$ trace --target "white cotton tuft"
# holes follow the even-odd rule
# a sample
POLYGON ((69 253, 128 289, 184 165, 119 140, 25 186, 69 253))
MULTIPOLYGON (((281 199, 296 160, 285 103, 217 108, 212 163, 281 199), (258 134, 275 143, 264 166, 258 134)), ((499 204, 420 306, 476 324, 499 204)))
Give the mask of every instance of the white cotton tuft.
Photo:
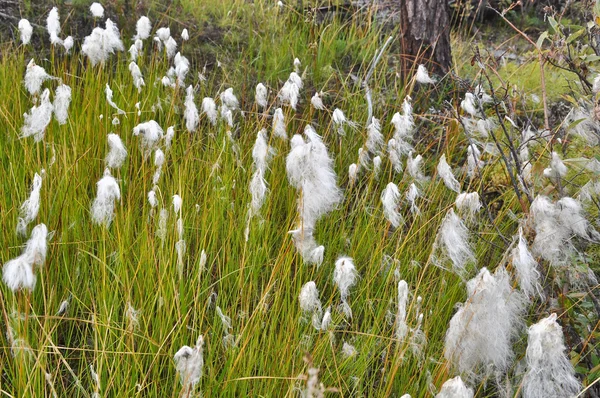
POLYGON ((342 348, 342 356, 345 358, 350 358, 355 356, 358 355, 358 352, 354 346, 346 342, 344 342, 342 348))
POLYGON ((467 149, 467 173, 470 178, 473 178, 476 174, 480 173, 480 169, 484 166, 484 162, 480 160, 481 156, 481 152, 480 151, 475 144, 470 144, 467 149))
POLYGON ((109 152, 105 158, 106 166, 113 169, 117 169, 121 167, 125 160, 127 156, 127 151, 121 139, 117 134, 112 133, 107 136, 109 149, 109 152))
POLYGON ((352 312, 347 302, 350 289, 354 286, 358 278, 358 274, 354 265, 353 259, 349 257, 339 257, 335 263, 335 269, 333 275, 333 282, 337 285, 340 295, 345 315, 350 319, 352 316, 352 312))
POLYGON ((367 128, 367 136, 366 147, 368 151, 374 154, 381 154, 384 144, 384 138, 381 132, 381 124, 379 120, 374 117, 373 116, 367 128))
POLYGON ((185 108, 184 115, 187 130, 191 133, 197 130, 199 120, 199 115, 198 110, 194 102, 194 92, 193 87, 191 84, 186 90, 185 108))
POLYGON ((290 184, 300 191, 300 198, 298 202, 298 212, 300 216, 300 224, 296 230, 290 232, 297 248, 305 262, 321 264, 324 247, 316 245, 312 232, 318 219, 330 211, 338 204, 342 197, 336 181, 336 176, 333 170, 333 161, 329 156, 326 148, 321 139, 309 124, 305 129, 307 142, 299 135, 295 135, 291 141, 291 150, 286 159, 286 170, 290 184))
POLYGON ((474 375, 478 370, 489 376, 493 372, 505 372, 511 364, 514 357, 512 345, 519 334, 519 330, 522 323, 522 315, 525 308, 523 298, 519 292, 512 289, 509 276, 504 268, 498 268, 493 275, 484 267, 480 271, 477 276, 467 282, 468 298, 452 318, 446 334, 444 356, 462 373, 474 375))
POLYGON ((51 44, 55 45, 56 44, 62 44, 62 40, 59 37, 60 32, 61 28, 60 25, 60 21, 57 7, 53 7, 50 12, 47 18, 47 30, 50 37, 51 44))
POLYGON ((186 77, 189 71, 190 63, 188 59, 179 52, 175 56, 174 61, 175 69, 175 73, 177 77, 177 85, 183 85, 186 77))
POLYGON ((261 83, 258 83, 255 90, 255 101, 259 107, 264 108, 268 107, 268 91, 265 85, 261 83))
POLYGON ((427 177, 423 173, 421 169, 421 164, 422 166, 423 159, 421 155, 417 155, 417 156, 413 158, 412 151, 408 154, 407 163, 407 170, 410 176, 417 181, 426 181, 427 177))
POLYGON ((126 112, 119 108, 113 100, 113 92, 108 84, 109 83, 106 83, 105 90, 106 99, 109 105, 116 110, 118 114, 126 114, 124 113, 126 112))
POLYGON ((167 58, 170 59, 174 57, 177 51, 177 44, 173 37, 169 37, 164 43, 166 52, 167 54, 167 58))
POLYGON ((401 340, 405 338, 408 332, 408 326, 406 323, 406 311, 408 296, 408 286, 405 280, 400 280, 398 283, 398 306, 395 321, 395 335, 396 339, 401 340))
POLYGON ((381 195, 381 200, 383 208, 384 215, 387 220, 391 223, 394 228, 398 228, 404 221, 402 215, 398 211, 398 207, 400 199, 400 194, 397 185, 392 182, 390 182, 383 191, 381 195))
POLYGON ((420 215, 420 209, 416 206, 416 201, 421 195, 417 187, 414 183, 411 183, 406 193, 406 198, 407 200, 410 204, 410 209, 412 214, 416 216, 420 215))
POLYGON ((476 98, 472 93, 466 92, 464 100, 461 101, 461 108, 466 112, 472 116, 474 117, 478 117, 480 116, 480 112, 478 112, 476 102, 476 98))
POLYGON ((343 112, 343 111, 338 108, 336 108, 333 112, 332 117, 332 121, 338 132, 338 134, 343 135, 345 134, 344 130, 344 126, 347 122, 347 120, 343 112))
POLYGON ((57 87, 55 92, 53 106, 54 116, 60 125, 66 124, 68 116, 68 110, 70 105, 71 99, 71 89, 68 85, 62 84, 57 87))
POLYGON ((204 364, 203 355, 203 347, 204 343, 203 336, 200 336, 194 348, 187 346, 181 347, 174 356, 174 360, 176 369, 183 387, 183 391, 184 395, 190 396, 192 390, 201 379, 204 364))
POLYGON ((138 93, 141 93, 142 89, 145 85, 145 81, 144 80, 140 69, 138 65, 133 61, 129 63, 129 69, 132 76, 134 86, 138 89, 138 93))
POLYGON ((315 92, 315 93, 311 99, 311 105, 317 110, 324 110, 325 108, 324 104, 320 95, 319 92, 315 92))
POLYGON ((319 246, 316 242, 313 235, 313 230, 305 227, 301 229, 292 230, 288 232, 292 237, 293 243, 300 254, 304 263, 309 264, 321 265, 323 261, 324 251, 324 246, 319 246))
POLYGON ((21 41, 23 45, 27 45, 30 41, 32 36, 33 31, 33 27, 27 19, 21 19, 18 24, 18 28, 20 32, 21 37, 21 41))
POLYGON ((99 3, 97 2, 93 2, 90 7, 90 11, 93 17, 96 18, 103 18, 104 14, 104 10, 103 6, 99 3))
POLYGON ((250 192, 252 197, 250 207, 250 211, 249 216, 258 215, 263 205, 268 188, 264 176, 266 172, 273 150, 268 144, 267 129, 263 129, 258 132, 252 152, 254 172, 250 184, 250 192))
POLYGON ((48 230, 45 224, 42 223, 37 225, 32 229, 30 238, 27 242, 23 253, 28 263, 32 265, 43 266, 46 260, 47 252, 47 248, 48 230))
POLYGON ((298 204, 298 208, 304 227, 313 228, 319 218, 333 209, 341 200, 342 196, 337 184, 336 177, 333 167, 333 161, 329 156, 327 149, 321 138, 309 124, 304 130, 308 140, 305 144, 301 138, 292 141, 292 149, 286 160, 286 170, 290 184, 301 191, 302 197, 298 204))
POLYGON ((158 123, 153 120, 147 122, 141 123, 134 127, 133 132, 133 136, 141 136, 140 149, 144 152, 144 156, 147 158, 153 150, 157 147, 158 143, 163 137, 164 133, 162 129, 158 123))
POLYGON ((473 398, 474 394, 473 390, 465 385, 460 376, 456 376, 455 378, 447 380, 442 386, 440 391, 435 398, 473 398))
POLYGON ((26 259, 25 255, 22 255, 5 263, 3 267, 3 280, 7 287, 14 292, 21 290, 26 290, 33 291, 36 283, 36 278, 31 265, 26 259))
POLYGON ((205 97, 202 102, 202 111, 207 117, 209 121, 213 126, 216 125, 218 116, 217 112, 217 108, 215 102, 212 98, 208 97, 205 97))
POLYGON ((587 240, 600 241, 600 235, 590 224, 584 216, 581 204, 573 198, 565 197, 553 204, 546 196, 538 195, 531 204, 530 215, 536 235, 532 247, 532 252, 554 265, 564 265, 568 263, 570 253, 574 250, 571 239, 574 235, 587 240))
POLYGON ((188 41, 189 39, 189 33, 187 28, 184 28, 181 33, 181 37, 183 41, 188 41))
POLYGON ((289 81, 293 83, 299 88, 297 89, 301 89, 303 88, 303 84, 302 79, 299 75, 298 72, 291 72, 289 76, 288 81, 289 81))
POLYGON ((554 313, 531 326, 528 331, 528 343, 526 352, 527 366, 527 371, 523 380, 523 398, 574 397, 581 391, 581 384, 575 376, 575 371, 567 355, 561 326, 556 321, 557 317, 554 313))
POLYGON ((145 16, 141 16, 138 20, 136 24, 136 37, 135 35, 134 39, 146 40, 150 35, 151 31, 151 23, 149 19, 145 16))
POLYGON ((156 30, 156 36, 160 41, 165 42, 171 37, 170 28, 168 27, 162 27, 156 30))
POLYGON ((560 157, 556 152, 552 152, 550 166, 543 171, 545 177, 550 178, 560 179, 565 177, 567 173, 567 168, 560 157))
POLYGON ((221 93, 219 94, 221 103, 231 110, 235 110, 239 108, 239 102, 237 98, 234 94, 233 92, 233 88, 230 87, 221 93))
POLYGON ((49 89, 45 89, 41 95, 41 101, 40 105, 32 107, 29 113, 24 115, 24 124, 21 130, 22 133, 20 137, 23 138, 33 136, 35 142, 39 142, 43 140, 45 131, 52 118, 53 106, 49 99, 50 93, 49 89))
POLYGON ((299 297, 299 301, 301 309, 312 316, 313 327, 318 330, 321 328, 321 324, 322 305, 319 299, 319 294, 316 285, 314 281, 310 281, 305 284, 302 288, 299 297))
POLYGON ((400 152, 398 149, 398 142, 393 138, 387 142, 388 157, 396 173, 402 173, 403 169, 402 161, 400 152))
POLYGON ((114 213, 115 201, 120 200, 120 189, 118 184, 114 177, 110 173, 109 169, 105 169, 103 178, 97 182, 97 195, 92 205, 91 211, 92 215, 92 220, 95 224, 102 225, 109 227, 114 217, 114 213))
POLYGON ((165 136, 164 134, 164 139, 165 151, 167 151, 171 148, 173 137, 174 139, 175 133, 174 126, 169 126, 171 127, 168 127, 165 136))
POLYGON ((297 104, 298 104, 300 88, 297 84, 289 80, 284 83, 284 85, 279 93, 279 98, 282 104, 290 106, 292 109, 296 110, 297 104))
POLYGON ((63 43, 62 43, 65 50, 67 54, 68 54, 74 45, 74 40, 72 36, 68 36, 68 37, 64 39, 63 43))
POLYGON ((20 217, 18 222, 17 233, 21 235, 26 235, 26 230, 27 224, 31 223, 37 217, 40 206, 40 195, 42 184, 42 178, 39 174, 35 173, 32 184, 30 195, 21 205, 20 210, 20 217))
POLYGON ((40 66, 35 63, 34 59, 31 59, 27 66, 24 80, 24 84, 29 93, 32 95, 39 93, 39 92, 44 81, 54 78, 47 73, 44 68, 40 66))
POLYGON ((413 148, 411 142, 413 138, 413 133, 415 125, 413 114, 413 109, 411 103, 411 99, 408 95, 403 102, 402 106, 403 110, 402 113, 397 113, 393 115, 391 123, 394 125, 395 130, 393 138, 395 145, 391 148, 388 142, 388 149, 393 149, 395 150, 395 154, 400 160, 402 156, 408 155, 413 148))
POLYGON ((153 208, 157 207, 158 203, 158 199, 157 199, 155 190, 154 189, 150 191, 149 191, 147 195, 147 199, 152 209, 153 208))
POLYGON ((108 59, 110 55, 115 53, 115 51, 124 51, 124 46, 121 40, 119 31, 116 25, 108 18, 105 23, 105 29, 98 27, 94 28, 91 34, 84 38, 84 42, 81 48, 81 52, 87 56, 93 66, 99 63, 104 64, 108 59))
POLYGON ((436 254, 432 256, 432 260, 433 264, 444 269, 443 262, 446 257, 452 262, 452 270, 460 276, 466 274, 467 270, 466 268, 468 264, 476 264, 476 258, 469 244, 469 231, 463 222, 455 213, 453 209, 450 209, 443 220, 436 237, 433 248, 433 254, 437 251, 441 251, 441 256, 436 254))
POLYGON ((437 171, 439 176, 443 181, 447 188, 457 193, 460 193, 460 184, 455 178, 451 168, 447 162, 445 154, 442 155, 437 166, 437 171))
POLYGON ((272 125, 273 135, 282 139, 287 140, 287 134, 284 114, 281 108, 277 108, 274 113, 272 125))
POLYGON ((522 228, 519 229, 518 245, 511 251, 512 263, 514 267, 515 267, 520 287, 527 297, 531 297, 537 295, 543 299, 543 294, 540 282, 541 275, 537 269, 537 262, 528 249, 527 244, 523 236, 522 228))
POLYGON ((417 82, 421 84, 434 84, 435 80, 430 77, 427 70, 424 65, 423 66, 422 64, 418 66, 416 75, 415 77, 417 82))
POLYGON ((294 71, 296 74, 300 73, 300 71, 301 61, 296 57, 293 62, 294 70, 294 71))
POLYGON ((373 159, 373 169, 375 177, 378 177, 381 170, 382 160, 380 156, 375 156, 373 159))
POLYGON ((178 194, 174 194, 176 195, 173 195, 172 200, 173 207, 175 214, 181 215, 180 214, 180 213, 182 206, 183 201, 182 200, 181 196, 178 195, 178 194))
POLYGON ((468 193, 464 192, 458 195, 455 201, 455 204, 459 214, 466 220, 470 220, 474 218, 475 214, 482 208, 482 206, 479 195, 477 192, 468 193))
POLYGON ((349 176, 349 180, 350 184, 354 184, 356 182, 358 175, 359 171, 359 167, 357 164, 353 163, 349 166, 348 172, 349 176))

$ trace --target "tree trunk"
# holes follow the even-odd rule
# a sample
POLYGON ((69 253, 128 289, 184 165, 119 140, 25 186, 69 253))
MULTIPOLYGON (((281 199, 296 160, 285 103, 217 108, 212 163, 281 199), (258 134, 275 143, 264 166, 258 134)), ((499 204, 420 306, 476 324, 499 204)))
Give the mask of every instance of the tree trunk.
POLYGON ((400 11, 401 45, 401 61, 402 73, 405 77, 412 69, 414 71, 419 64, 424 64, 429 71, 441 75, 445 74, 451 67, 450 25, 448 0, 398 0, 400 11))

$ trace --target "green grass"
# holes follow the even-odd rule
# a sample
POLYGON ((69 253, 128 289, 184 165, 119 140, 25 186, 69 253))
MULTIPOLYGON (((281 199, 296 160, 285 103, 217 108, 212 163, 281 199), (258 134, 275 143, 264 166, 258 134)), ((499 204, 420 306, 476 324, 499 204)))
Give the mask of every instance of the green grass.
MULTIPOLYGON (((126 53, 115 56, 103 67, 93 67, 80 55, 63 56, 62 49, 54 49, 49 58, 35 61, 72 88, 73 97, 66 126, 52 121, 41 144, 19 137, 24 115, 32 105, 22 82, 26 64, 35 53, 31 48, 5 45, 0 60, 0 210, 2 263, 19 255, 25 241, 14 234, 20 205, 27 197, 33 174, 45 168, 41 207, 36 223, 44 222, 53 233, 46 265, 37 271, 38 283, 33 293, 13 293, 1 283, 0 391, 11 396, 40 396, 51 394, 44 373, 50 373, 58 396, 86 396, 95 391, 90 365, 101 378, 101 396, 178 396, 181 388, 172 357, 182 345, 193 345, 199 335, 204 335, 204 372, 198 389, 206 396, 293 396, 306 383, 296 377, 308 372, 304 356, 309 353, 324 385, 338 390, 338 396, 429 396, 430 383, 436 388, 454 374, 443 355, 444 336, 456 303, 466 299, 465 287, 457 276, 437 268, 428 260, 438 227, 456 196, 435 179, 422 186, 421 217, 412 217, 405 206, 406 224, 393 232, 383 216, 379 195, 388 182, 394 181, 404 193, 412 181, 408 175, 396 175, 386 159, 379 177, 366 170, 355 185, 348 183, 348 169, 365 141, 367 110, 363 89, 349 75, 364 76, 373 55, 389 33, 362 17, 315 24, 290 8, 259 1, 252 4, 239 1, 208 2, 205 8, 186 0, 178 5, 200 28, 189 30, 193 38, 206 32, 208 23, 215 24, 221 33, 209 42, 185 43, 180 50, 193 61, 187 83, 197 85, 196 103, 233 86, 245 115, 236 114, 236 126, 232 131, 240 150, 239 163, 226 136, 227 126, 222 122, 213 128, 203 116, 197 133, 189 135, 182 120, 184 89, 169 90, 154 82, 165 74, 169 63, 146 42, 144 57, 138 62, 147 84, 140 94, 133 87, 126 53), (343 202, 317 224, 316 239, 327 247, 322 267, 304 266, 287 232, 295 226, 297 193, 288 183, 284 167, 289 144, 273 137, 270 143, 277 151, 266 177, 270 190, 260 218, 252 221, 249 242, 243 240, 252 165, 251 149, 258 131, 271 123, 254 105, 254 86, 261 81, 269 87, 272 106, 278 89, 289 75, 295 56, 300 59, 307 76, 298 113, 285 109, 289 137, 311 123, 327 143, 344 196, 343 202), (165 129, 174 124, 176 136, 158 185, 159 206, 170 209, 166 241, 157 238, 158 214, 152 212, 145 196, 152 187, 153 163, 144 160, 132 127, 153 118, 165 129), (116 132, 129 150, 125 165, 114 173, 123 194, 109 229, 91 224, 90 206, 103 173, 107 133, 116 132), (428 339, 421 358, 410 354, 406 342, 396 341, 387 312, 395 312, 397 295, 396 265, 410 288, 408 324, 415 325, 413 310, 418 296, 423 297, 424 331, 428 339), (315 280, 324 306, 334 307, 332 332, 317 332, 302 317, 297 298, 303 283, 315 280), (335 259, 342 254, 353 257, 361 278, 348 299, 355 315, 349 322, 338 313, 339 294, 332 280, 335 259), (171 198, 175 193, 183 197, 183 218, 187 248, 183 275, 178 274, 175 244, 178 239, 171 198), (4 332, 9 324, 32 349, 31 358, 13 357, 4 332), (338 138, 329 117, 336 106, 361 126, 338 138), (227 350, 222 341, 225 332, 215 311, 217 305, 231 318, 237 346, 227 350), (113 89, 115 102, 128 113, 112 126, 114 112, 103 96, 106 82, 113 89), (308 101, 315 91, 324 91, 328 111, 315 112, 308 101), (356 346, 358 357, 346 359, 340 353, 344 341, 356 346), (139 313, 139 325, 130 325, 126 313, 129 302, 139 313), (55 315, 63 299, 71 302, 65 315, 55 315), (397 262, 388 269, 382 266, 384 256, 392 256, 397 262), (204 250, 208 257, 206 269, 200 269, 200 253, 204 250), (204 83, 196 75, 209 62, 204 83), (161 100, 162 110, 151 110, 161 100), (134 108, 140 102, 141 116, 134 108)), ((427 108, 444 106, 436 89, 416 88, 410 92, 396 73, 394 45, 381 62, 372 80, 375 116, 382 119, 386 138, 392 138, 391 115, 400 109, 404 95, 411 94, 418 105, 417 151, 426 158, 425 174, 433 176, 439 155, 443 152, 470 192, 506 179, 504 168, 498 166, 470 185, 460 166, 465 162, 467 141, 459 125, 428 114, 427 108)), ((479 265, 495 269, 506 248, 497 231, 511 237, 519 225, 510 215, 521 210, 512 190, 497 186, 499 193, 490 199, 495 223, 482 214, 471 232, 479 265)), ((480 384, 477 396, 493 396, 494 388, 480 384)), ((541 305, 533 311, 528 323, 536 322, 541 305)), ((518 346, 525 346, 526 334, 522 333, 518 346)), ((123 35, 127 49, 130 35, 123 35)))

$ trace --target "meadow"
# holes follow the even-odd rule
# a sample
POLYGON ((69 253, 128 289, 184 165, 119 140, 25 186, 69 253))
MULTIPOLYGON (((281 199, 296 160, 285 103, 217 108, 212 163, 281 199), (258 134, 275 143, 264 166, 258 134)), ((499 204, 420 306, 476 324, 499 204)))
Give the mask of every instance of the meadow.
MULTIPOLYGON (((174 10, 148 10, 149 21, 119 25, 119 8, 78 5, 65 15, 50 7, 30 25, 14 24, 14 39, 0 45, 0 212, 3 276, 0 286, 0 392, 5 396, 146 396, 279 396, 544 397, 589 396, 600 379, 597 222, 600 167, 595 74, 589 73, 590 87, 577 82, 578 75, 547 64, 537 63, 544 41, 522 53, 529 61, 500 67, 488 51, 473 59, 474 37, 453 36, 455 65, 451 74, 435 77, 416 64, 406 77, 398 69, 398 28, 382 22, 367 8, 348 14, 300 13, 293 4, 262 0, 249 3, 237 0, 200 3, 182 0, 174 10), (87 13, 89 37, 67 40, 72 14, 87 13), (553 114, 557 102, 568 105, 569 112, 553 114)), ((597 63, 590 46, 579 47, 582 62, 597 63)), ((559 21, 547 34, 547 47, 567 24, 559 21)))

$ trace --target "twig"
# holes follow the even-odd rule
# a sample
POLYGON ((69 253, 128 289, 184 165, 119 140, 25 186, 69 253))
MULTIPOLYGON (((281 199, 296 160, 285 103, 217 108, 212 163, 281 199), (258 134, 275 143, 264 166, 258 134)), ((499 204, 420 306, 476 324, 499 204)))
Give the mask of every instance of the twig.
POLYGON ((370 89, 368 85, 368 81, 374 72, 375 68, 388 45, 393 40, 393 36, 390 36, 386 41, 380 50, 377 50, 374 57, 369 70, 362 83, 365 90, 365 94, 367 102, 368 110, 368 116, 366 125, 367 127, 370 125, 373 115, 373 107, 371 93, 370 89))
POLYGON ((541 50, 533 40, 526 34, 520 30, 505 17, 503 13, 501 13, 492 7, 489 6, 487 7, 496 13, 512 28, 537 49, 539 64, 540 62, 540 75, 541 81, 542 99, 544 110, 544 127, 546 130, 550 130, 548 111, 547 98, 545 79, 544 66, 545 60, 541 50))

